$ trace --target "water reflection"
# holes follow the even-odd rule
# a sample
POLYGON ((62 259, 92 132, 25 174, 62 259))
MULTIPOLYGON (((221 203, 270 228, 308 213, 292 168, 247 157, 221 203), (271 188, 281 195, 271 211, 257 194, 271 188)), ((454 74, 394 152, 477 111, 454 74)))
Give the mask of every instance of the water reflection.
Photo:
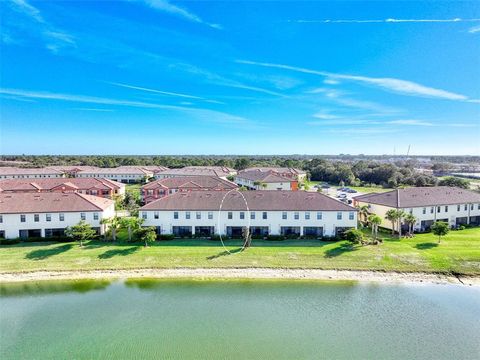
POLYGON ((80 293, 86 293, 91 291, 104 290, 112 283, 108 280, 80 280, 58 281, 50 281, 29 282, 9 283, 0 283, 0 296, 3 297, 26 296, 26 295, 31 296, 48 294, 73 292, 80 293))

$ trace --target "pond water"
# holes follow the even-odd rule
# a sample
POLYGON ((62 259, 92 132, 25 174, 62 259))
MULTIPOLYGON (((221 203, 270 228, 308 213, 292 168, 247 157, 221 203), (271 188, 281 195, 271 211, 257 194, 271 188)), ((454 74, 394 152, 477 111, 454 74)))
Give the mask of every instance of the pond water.
POLYGON ((0 285, 0 359, 7 359, 298 359, 480 359, 480 288, 449 285, 386 285, 339 282, 273 281, 219 281, 129 280, 110 283, 106 281, 45 282, 0 285))

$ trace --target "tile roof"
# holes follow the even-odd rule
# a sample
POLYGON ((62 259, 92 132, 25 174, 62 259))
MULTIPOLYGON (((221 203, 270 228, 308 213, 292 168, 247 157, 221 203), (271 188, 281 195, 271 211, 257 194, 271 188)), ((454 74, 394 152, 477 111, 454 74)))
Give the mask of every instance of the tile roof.
POLYGON ((382 193, 374 193, 356 196, 355 200, 363 202, 376 204, 390 207, 401 208, 456 204, 473 203, 480 203, 480 194, 472 191, 454 187, 439 186, 437 187, 414 187, 394 190, 382 193))
POLYGON ((48 168, 28 168, 8 167, 0 167, 0 175, 33 175, 37 174, 48 175, 62 175, 62 172, 54 169, 48 168))
POLYGON ((222 210, 246 210, 246 205, 241 195, 245 196, 249 209, 253 211, 356 211, 356 209, 341 202, 320 193, 299 191, 259 191, 244 191, 240 192, 234 191, 229 192, 225 191, 206 191, 180 192, 161 198, 142 207, 141 210, 207 210, 218 211, 223 198, 226 195, 223 203, 222 210))
POLYGON ((155 175, 178 176, 210 176, 225 177, 231 174, 235 174, 236 170, 227 167, 215 166, 188 166, 188 167, 172 169, 167 170, 154 173, 155 175))
POLYGON ((243 170, 240 172, 248 172, 255 171, 266 172, 270 172, 270 171, 283 174, 284 173, 289 173, 293 175, 306 174, 306 171, 294 168, 282 167, 251 167, 243 170))
POLYGON ((147 184, 142 187, 144 189, 167 188, 170 189, 174 188, 185 189, 227 189, 227 190, 239 187, 237 185, 227 180, 214 176, 188 176, 186 177, 178 177, 166 178, 151 182, 147 184))
POLYGON ((254 181, 259 181, 265 183, 270 183, 289 182, 296 181, 294 179, 278 175, 276 173, 269 171, 271 172, 255 171, 249 171, 247 172, 242 172, 237 175, 236 178, 239 178, 254 181))
POLYGON ((63 185, 79 189, 91 189, 93 188, 106 190, 113 189, 118 189, 124 187, 126 185, 112 180, 96 178, 43 178, 41 179, 10 179, 0 180, 0 192, 4 191, 41 190, 49 191, 63 185))
POLYGON ((153 171, 147 170, 141 167, 135 166, 121 166, 116 168, 100 168, 89 170, 84 170, 77 173, 80 174, 88 174, 99 175, 106 174, 110 175, 111 174, 118 174, 122 175, 125 174, 140 175, 144 176, 153 174, 153 171))
POLYGON ((101 211, 106 209, 112 205, 114 205, 114 201, 109 199, 76 193, 24 193, 0 194, 0 213, 4 214, 23 213, 69 212, 94 211, 101 211))

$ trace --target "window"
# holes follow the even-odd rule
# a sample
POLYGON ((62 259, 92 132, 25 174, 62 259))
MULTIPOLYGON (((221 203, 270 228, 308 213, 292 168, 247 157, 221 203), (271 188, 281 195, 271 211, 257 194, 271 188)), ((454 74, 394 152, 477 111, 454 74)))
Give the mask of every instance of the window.
POLYGON ((209 220, 213 219, 213 212, 209 211, 211 212, 208 212, 208 219, 211 219, 209 220))
POLYGON ((305 212, 305 219, 308 220, 310 219, 310 212, 305 212))
POLYGON ((342 212, 337 212, 337 220, 342 220, 342 212))
POLYGON ((59 216, 59 221, 64 221, 64 213, 60 213, 59 216))
POLYGON ((26 222, 26 215, 22 215, 24 214, 20 215, 20 221, 22 222, 26 222))
POLYGON ((145 219, 143 220, 147 219, 147 212, 142 212, 142 219, 145 219))
POLYGON ((478 210, 480 210, 480 202, 478 205, 478 210))
POLYGON ((413 214, 413 208, 410 208, 409 213, 412 214, 413 214))
POLYGON ((294 219, 297 220, 299 219, 299 212, 294 212, 294 219))
POLYGON ((198 212, 197 210, 196 215, 196 219, 201 219, 201 212, 198 212))
POLYGON ((460 211, 460 207, 461 209, 460 205, 457 205, 457 211, 460 211))
POLYGON ((431 207, 430 212, 432 215, 434 212, 434 207, 431 207))
POLYGON ((190 219, 191 215, 189 211, 187 211, 185 215, 186 220, 187 219, 190 219))
POLYGON ((448 206, 445 206, 445 212, 448 212, 448 206))
POLYGON ((441 209, 441 207, 437 207, 437 213, 440 213, 441 209))
POLYGON ((317 212, 317 220, 322 220, 322 212, 317 212))
POLYGON ((262 215, 262 219, 267 219, 267 212, 263 212, 262 215))
POLYGON ((82 213, 80 214, 81 220, 86 220, 86 214, 85 213, 82 213))
POLYGON ((255 212, 251 212, 250 214, 250 218, 253 219, 255 219, 255 212))
POLYGON ((159 213, 160 212, 156 211, 154 213, 154 219, 159 219, 159 213))
POLYGON ((228 212, 227 217, 228 215, 228 219, 232 219, 233 217, 233 213, 232 212, 228 212))
POLYGON ((426 208, 423 208, 422 210, 422 214, 426 214, 426 208))
POLYGON ((93 220, 99 220, 99 213, 98 212, 94 212, 93 216, 93 220))
POLYGON ((39 214, 34 214, 34 222, 39 222, 39 214))
POLYGON ((349 220, 354 220, 354 212, 349 212, 349 220))
POLYGON ((243 219, 241 220, 245 219, 245 213, 244 212, 240 212, 240 219, 243 219))
POLYGON ((4 216, 0 215, 0 223, 3 223, 3 217, 4 216))
POLYGON ((282 219, 285 220, 287 219, 287 212, 282 212, 282 219))
POLYGON ((468 206, 466 203, 464 206, 464 210, 467 211, 468 207, 468 206))
POLYGON ((149 189, 148 191, 147 189, 147 194, 149 195, 153 195, 153 190, 149 189))
POLYGON ((174 219, 178 219, 179 217, 179 215, 177 211, 176 210, 173 214, 174 219))
POLYGON ((471 210, 474 210, 474 204, 471 204, 471 210))

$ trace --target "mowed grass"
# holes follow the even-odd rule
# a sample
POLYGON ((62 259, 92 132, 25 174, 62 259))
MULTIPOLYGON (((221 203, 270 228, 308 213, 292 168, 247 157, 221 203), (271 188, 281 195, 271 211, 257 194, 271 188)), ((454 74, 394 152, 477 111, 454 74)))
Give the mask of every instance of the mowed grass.
POLYGON ((379 245, 353 246, 344 241, 336 242, 327 242, 316 240, 297 240, 275 241, 253 240, 252 247, 243 252, 239 251, 240 241, 226 241, 227 247, 234 254, 227 254, 219 241, 199 239, 160 241, 146 248, 142 244, 120 243, 111 243, 100 241, 89 241, 81 249, 77 243, 23 243, 15 245, 0 246, 0 272, 14 272, 48 270, 138 269, 143 268, 245 268, 250 267, 269 268, 341 269, 410 272, 426 272, 453 273, 469 275, 480 275, 480 227, 458 231, 451 231, 438 245, 437 238, 432 234, 417 234, 414 238, 398 240, 383 233, 384 243, 379 245))
MULTIPOLYGON (((345 186, 351 189, 355 190, 361 193, 369 193, 376 192, 378 193, 385 192, 393 190, 394 189, 388 188, 377 187, 361 186, 345 186)), ((315 185, 322 184, 325 182, 317 181, 307 181, 308 186, 312 189, 315 185)), ((330 185, 331 187, 329 191, 333 194, 333 193, 337 191, 335 190, 341 186, 338 185, 330 185)))

